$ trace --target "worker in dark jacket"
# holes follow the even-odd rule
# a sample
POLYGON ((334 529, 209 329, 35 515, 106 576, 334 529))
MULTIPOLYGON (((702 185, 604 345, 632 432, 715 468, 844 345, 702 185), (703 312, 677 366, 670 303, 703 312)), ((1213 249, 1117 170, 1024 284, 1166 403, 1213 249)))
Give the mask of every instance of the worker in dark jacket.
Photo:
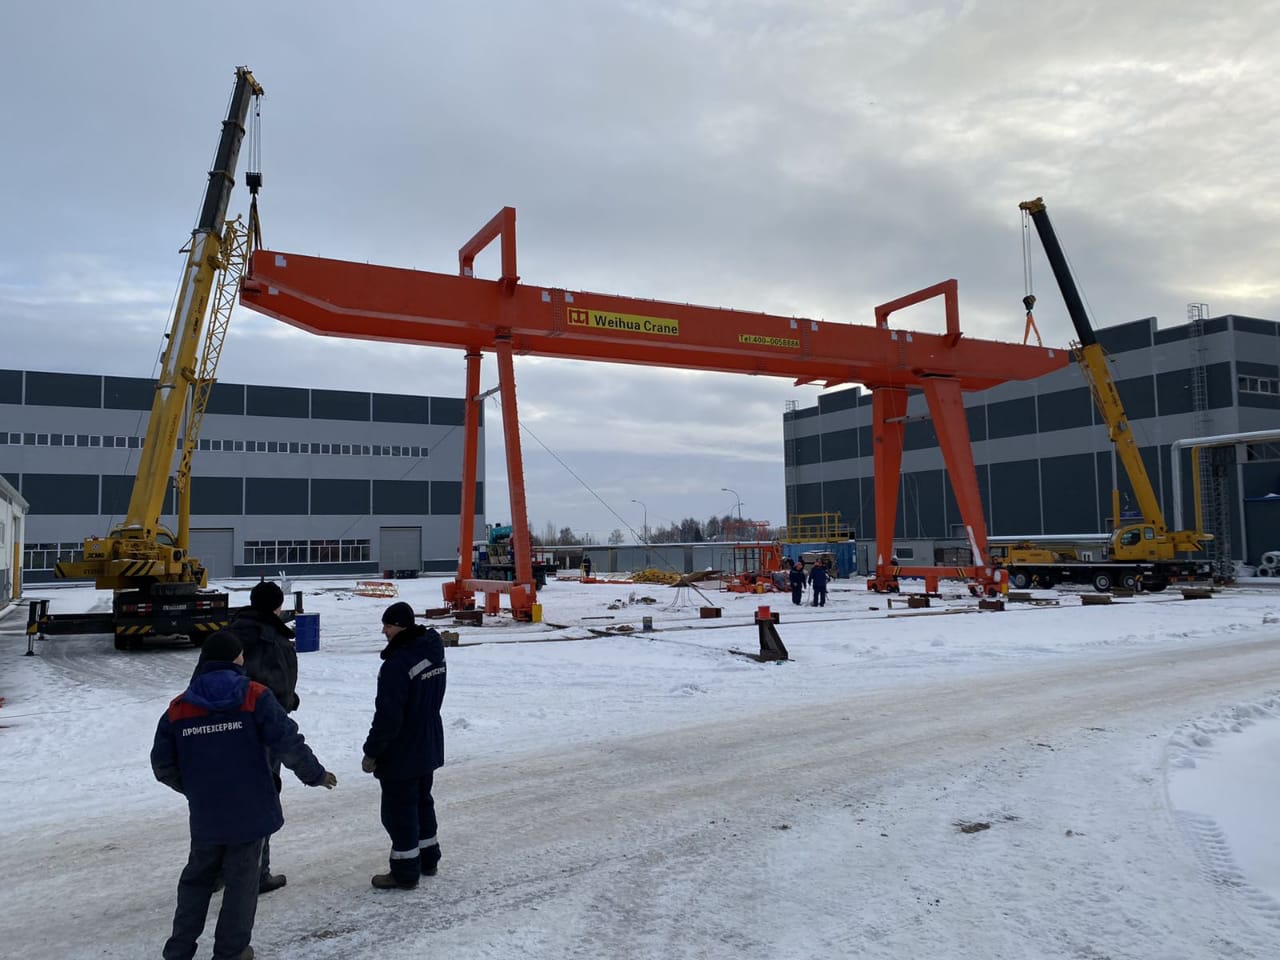
POLYGON ((806 582, 806 575, 804 571, 804 566, 802 561, 796 560, 788 575, 793 604, 798 605, 802 605, 802 596, 806 582))
MULTIPOLYGON (((227 628, 241 641, 244 651, 244 670, 249 678, 268 687, 287 713, 296 710, 300 702, 297 692, 298 664, 293 631, 280 617, 285 597, 280 586, 270 581, 263 581, 254 586, 250 594, 250 606, 240 611, 227 628)), ((284 874, 272 874, 270 870, 270 837, 263 842, 259 893, 267 893, 285 886, 288 880, 284 874)), ((282 787, 280 759, 273 757, 272 768, 278 792, 282 787)))
POLYGON ((814 562, 809 574, 809 582, 813 589, 813 597, 812 606, 821 607, 825 606, 829 576, 829 571, 826 565, 820 562, 814 562))
POLYGON ((377 889, 413 889, 422 875, 434 876, 441 856, 432 790, 435 770, 443 766, 443 725, 440 713, 446 685, 444 645, 437 631, 416 624, 412 608, 405 602, 389 605, 381 620, 387 645, 381 653, 383 663, 378 676, 374 719, 363 748, 362 770, 375 775, 381 784, 381 820, 391 839, 390 872, 373 876, 370 883, 377 889))
POLYGON ((204 641, 197 673, 184 693, 174 699, 158 723, 150 758, 155 778, 185 796, 189 806, 190 852, 179 881, 172 935, 163 948, 164 960, 192 960, 205 925, 209 903, 219 877, 226 883, 214 937, 214 957, 220 960, 252 960, 251 938, 258 895, 257 881, 263 840, 282 826, 283 816, 267 753, 278 758, 306 784, 333 789, 337 778, 323 767, 269 689, 245 677, 241 644, 229 631, 217 631, 204 641))

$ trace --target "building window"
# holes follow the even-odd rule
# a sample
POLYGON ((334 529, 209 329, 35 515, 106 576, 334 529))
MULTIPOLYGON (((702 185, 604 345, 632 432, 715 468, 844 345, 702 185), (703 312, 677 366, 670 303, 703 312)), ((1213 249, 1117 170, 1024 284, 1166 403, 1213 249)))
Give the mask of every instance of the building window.
POLYGON ((24 568, 29 571, 52 571, 58 561, 78 561, 83 559, 83 544, 76 542, 64 542, 60 543, 43 543, 25 544, 24 549, 24 568))
POLYGON ((371 541, 366 539, 350 539, 346 540, 266 540, 244 541, 243 546, 243 560, 246 565, 273 566, 279 564, 298 565, 302 564, 369 563, 371 556, 371 541))
POLYGON ((1269 395, 1280 395, 1280 378, 1257 377, 1241 375, 1238 379, 1238 388, 1240 393, 1251 393, 1269 395))

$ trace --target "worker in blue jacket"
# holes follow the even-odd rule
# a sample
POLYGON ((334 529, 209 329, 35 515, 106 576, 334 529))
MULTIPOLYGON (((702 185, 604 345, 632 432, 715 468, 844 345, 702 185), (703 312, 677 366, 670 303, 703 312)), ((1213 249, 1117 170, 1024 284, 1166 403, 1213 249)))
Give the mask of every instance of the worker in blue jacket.
POLYGON ((806 581, 806 575, 804 571, 804 563, 800 560, 796 560, 788 575, 788 580, 794 605, 802 605, 802 597, 806 581))
POLYGON ((197 670, 187 690, 172 701, 158 723, 150 758, 156 779, 187 797, 191 842, 188 861, 180 876, 172 934, 163 948, 163 960, 191 960, 204 929, 210 900, 220 876, 225 885, 214 938, 214 960, 252 960, 251 936, 256 910, 263 839, 281 828, 284 819, 268 756, 277 758, 307 785, 333 788, 338 781, 317 759, 296 726, 267 687, 244 676, 242 644, 234 634, 219 630, 204 641, 197 670))
POLYGON ((375 713, 363 750, 362 770, 375 775, 381 784, 381 820, 391 839, 389 873, 372 876, 371 883, 376 889, 413 889, 421 875, 434 876, 441 856, 432 790, 435 770, 442 766, 444 757, 443 726, 440 712, 447 683, 443 641, 437 631, 416 624, 412 608, 405 601, 390 605, 382 616, 382 632, 387 641, 377 682, 375 713))
POLYGON ((814 563, 809 574, 809 582, 813 589, 813 595, 812 606, 819 607, 825 606, 827 594, 827 586, 830 574, 829 568, 821 561, 814 563))

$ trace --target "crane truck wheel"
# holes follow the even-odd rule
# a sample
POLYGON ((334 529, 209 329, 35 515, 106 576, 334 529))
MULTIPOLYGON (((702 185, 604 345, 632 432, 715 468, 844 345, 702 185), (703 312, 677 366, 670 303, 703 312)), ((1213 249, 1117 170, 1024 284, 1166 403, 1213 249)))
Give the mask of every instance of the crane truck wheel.
POLYGON ((1127 590, 1133 590, 1135 591, 1139 589, 1139 581, 1136 575, 1130 573, 1126 573, 1121 576, 1120 582, 1123 588, 1127 590))
POLYGON ((1112 588, 1113 584, 1112 578, 1110 574, 1106 572, 1098 572, 1093 579, 1093 585, 1096 591, 1101 592, 1107 592, 1112 588))
POLYGON ((1167 581, 1161 580, 1144 581, 1144 589, 1149 592, 1160 592, 1166 589, 1168 585, 1167 581))

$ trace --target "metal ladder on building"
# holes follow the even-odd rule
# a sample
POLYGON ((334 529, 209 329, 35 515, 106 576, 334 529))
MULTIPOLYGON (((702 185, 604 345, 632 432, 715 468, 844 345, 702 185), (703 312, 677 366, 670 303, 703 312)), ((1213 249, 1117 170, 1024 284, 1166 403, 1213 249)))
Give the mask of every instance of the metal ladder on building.
MULTIPOLYGON (((1207 547, 1207 554, 1218 577, 1234 577, 1234 564, 1232 559, 1230 511, 1231 468, 1234 463, 1234 447, 1203 449, 1200 453, 1197 465, 1201 495, 1201 511, 1205 532, 1212 534, 1214 538, 1207 547)), ((1207 303, 1188 303, 1187 316, 1190 328, 1192 408, 1196 435, 1205 436, 1215 432, 1209 404, 1207 381, 1208 346, 1204 334, 1204 324, 1210 315, 1207 303)))

